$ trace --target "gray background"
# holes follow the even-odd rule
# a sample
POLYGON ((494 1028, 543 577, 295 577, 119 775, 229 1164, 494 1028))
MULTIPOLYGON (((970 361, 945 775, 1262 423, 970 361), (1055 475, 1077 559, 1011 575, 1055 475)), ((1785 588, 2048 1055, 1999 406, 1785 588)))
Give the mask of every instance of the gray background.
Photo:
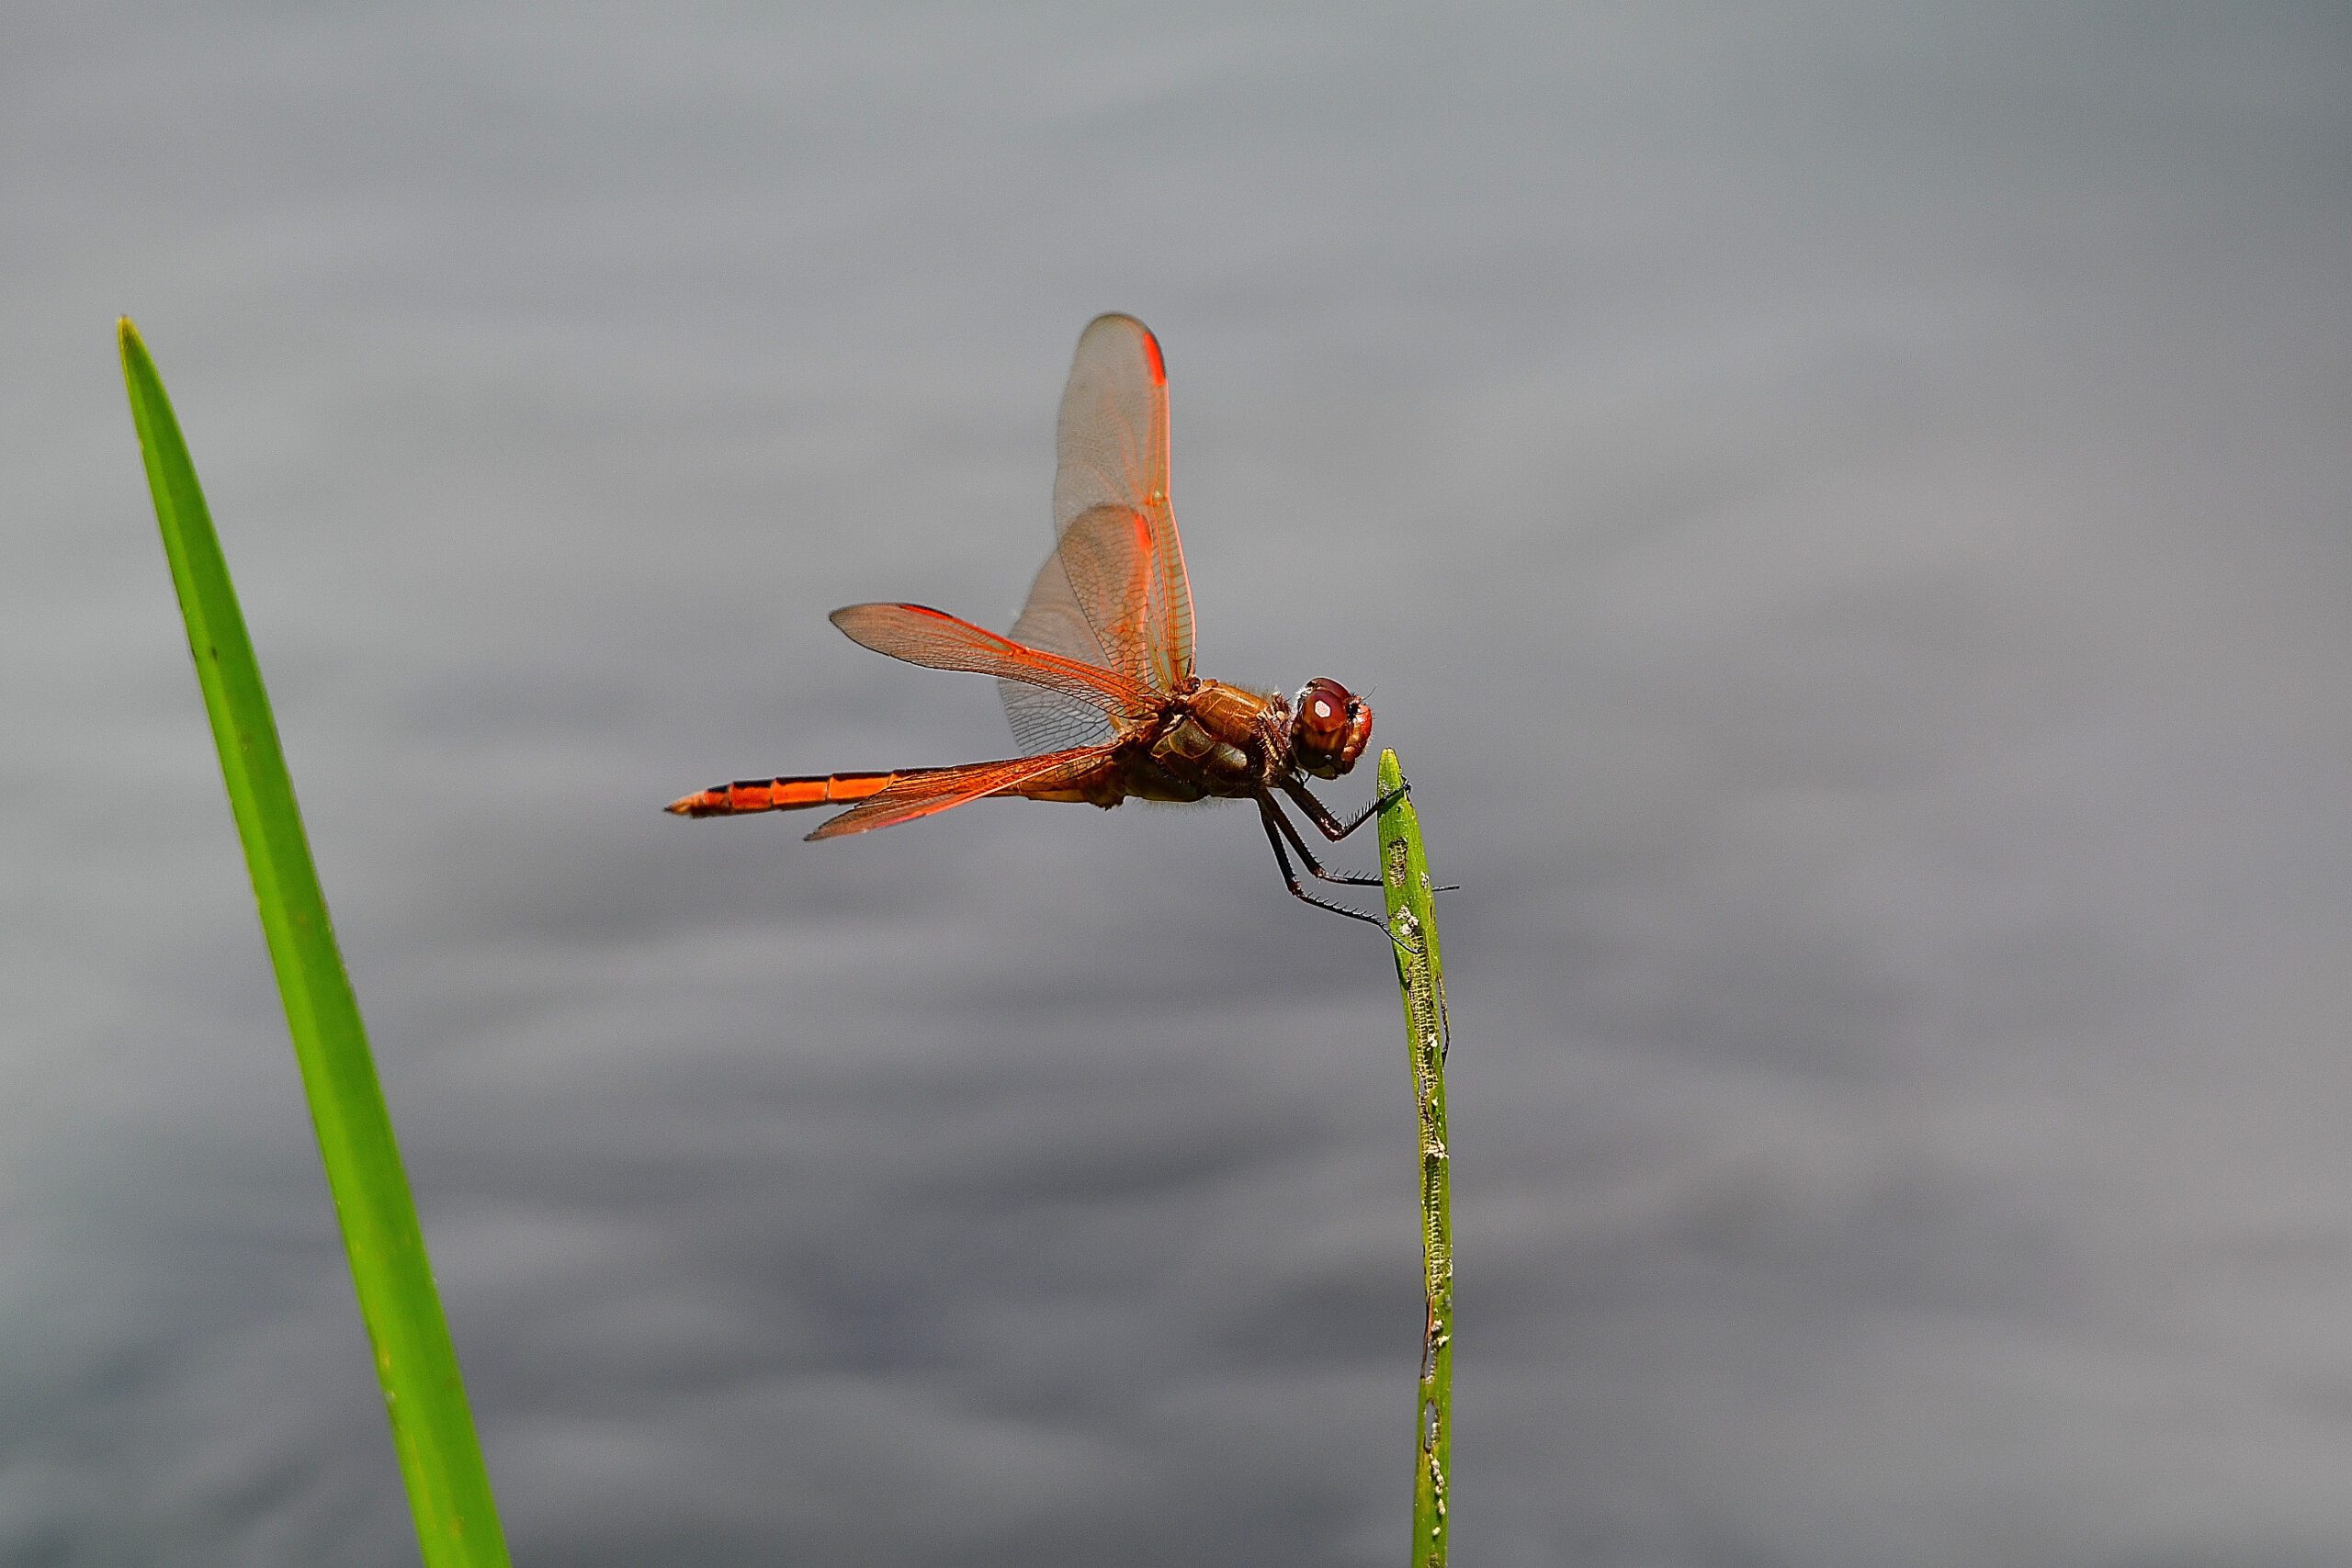
POLYGON ((1380 938, 1289 901, 1246 812, 991 804, 860 840, 803 846, 806 819, 683 824, 658 804, 740 773, 962 761, 1008 745, 987 683, 888 664, 825 625, 837 604, 903 596, 1006 625, 1046 544, 1054 402, 1080 326, 1105 308, 1140 313, 1165 340, 1205 673, 1369 688, 1447 874, 1461 1269, 1456 1557, 1477 1565, 2337 1564, 2352 1548, 2352 1142, 2346 412, 2352 412, 2352 28, 2339 6, 1668 7, 1562 22, 1556 9, 869 7, 666 11, 57 6, 13 13, 0 65, 0 1557, 11 1563, 390 1564, 413 1560, 407 1521, 122 406, 110 325, 135 314, 175 394, 243 592, 413 1172, 518 1554, 531 1563, 1377 1563, 1402 1561, 1419 1307, 1403 1035, 1380 938))

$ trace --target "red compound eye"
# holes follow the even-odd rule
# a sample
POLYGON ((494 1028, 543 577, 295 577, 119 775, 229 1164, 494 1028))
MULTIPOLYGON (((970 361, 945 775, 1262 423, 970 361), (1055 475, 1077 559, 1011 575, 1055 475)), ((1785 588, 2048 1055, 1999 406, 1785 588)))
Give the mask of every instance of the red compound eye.
POLYGON ((1299 737, 1307 747, 1317 751, 1336 751, 1343 742, 1350 722, 1351 697, 1344 687, 1329 679, 1318 679, 1308 683, 1299 694, 1295 723, 1299 737))
POLYGON ((1318 776, 1331 778, 1348 771, 1369 742, 1371 710, 1334 680, 1319 679, 1310 682, 1298 694, 1294 720, 1293 750, 1299 766, 1318 776))

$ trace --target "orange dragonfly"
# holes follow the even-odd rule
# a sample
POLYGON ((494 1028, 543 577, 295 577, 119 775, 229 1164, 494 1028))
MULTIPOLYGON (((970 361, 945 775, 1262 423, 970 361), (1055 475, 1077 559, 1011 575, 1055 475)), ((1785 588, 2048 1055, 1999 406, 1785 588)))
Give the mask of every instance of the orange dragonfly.
POLYGON ((667 810, 695 818, 847 805, 807 837, 836 838, 923 818, 988 795, 1114 806, 1127 798, 1180 802, 1221 797, 1254 800, 1289 891, 1315 907, 1380 925, 1380 919, 1312 895, 1301 886, 1289 852, 1323 882, 1377 886, 1379 878, 1336 874, 1322 866, 1275 797, 1286 795, 1329 841, 1340 841, 1403 794, 1381 799, 1342 822, 1307 789, 1303 774, 1330 780, 1348 773, 1366 749, 1374 717, 1368 705, 1334 680, 1314 679, 1291 700, 1195 675, 1192 598, 1169 493, 1169 430, 1164 360, 1154 334, 1130 315, 1102 314, 1082 333, 1059 411, 1054 506, 1057 539, 1008 637, 921 604, 863 604, 834 611, 831 621, 862 646, 925 667, 995 675, 1022 756, 958 766, 779 777, 720 784, 673 801, 667 810))

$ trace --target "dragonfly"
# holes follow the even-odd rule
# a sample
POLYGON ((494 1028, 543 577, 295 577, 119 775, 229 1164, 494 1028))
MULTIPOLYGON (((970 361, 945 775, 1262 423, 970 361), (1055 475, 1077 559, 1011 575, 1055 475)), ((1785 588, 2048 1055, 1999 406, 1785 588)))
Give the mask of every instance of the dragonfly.
POLYGON ((1098 317, 1082 332, 1059 409, 1053 505, 1056 540, 1008 637, 922 604, 874 603, 836 609, 830 620, 861 646, 920 666, 994 676, 1022 756, 949 766, 742 779, 681 796, 665 809, 693 818, 847 806, 806 837, 835 839, 926 818, 986 796, 1114 807, 1127 799, 1183 802, 1223 797, 1254 802, 1288 891, 1310 906, 1385 927, 1385 920, 1307 891, 1290 856, 1321 882, 1371 887, 1381 880, 1327 870, 1283 807, 1286 798, 1328 841, 1338 843, 1408 793, 1400 787, 1344 821, 1313 795, 1306 779, 1336 780, 1353 768, 1371 739, 1372 708, 1334 679, 1312 679, 1291 698, 1195 674, 1193 601, 1169 490, 1169 423, 1165 362, 1158 340, 1138 319, 1114 312, 1098 317))

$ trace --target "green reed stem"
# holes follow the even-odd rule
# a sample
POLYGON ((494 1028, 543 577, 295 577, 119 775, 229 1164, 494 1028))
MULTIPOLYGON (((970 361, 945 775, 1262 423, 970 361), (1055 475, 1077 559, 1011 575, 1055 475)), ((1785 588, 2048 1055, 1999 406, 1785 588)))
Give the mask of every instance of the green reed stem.
POLYGON ((128 391, 159 524, 293 1043, 406 1484, 424 1562, 430 1568, 505 1568, 509 1559, 452 1345, 361 1021, 330 924, 262 679, 197 477, 157 371, 130 319, 119 321, 119 340, 128 391))
MULTIPOLYGON (((1426 1316, 1417 1400, 1412 1562, 1414 1568, 1443 1568, 1446 1557, 1451 1446, 1451 1389, 1453 1313, 1453 1259, 1450 1212, 1450 1173, 1443 1069, 1448 1043, 1448 1027, 1432 887, 1414 806, 1409 795, 1382 813, 1378 823, 1383 882, 1406 1019, 1419 1123, 1426 1316)), ((1383 750, 1379 761, 1377 789, 1385 796, 1400 787, 1404 778, 1393 751, 1383 750)))

